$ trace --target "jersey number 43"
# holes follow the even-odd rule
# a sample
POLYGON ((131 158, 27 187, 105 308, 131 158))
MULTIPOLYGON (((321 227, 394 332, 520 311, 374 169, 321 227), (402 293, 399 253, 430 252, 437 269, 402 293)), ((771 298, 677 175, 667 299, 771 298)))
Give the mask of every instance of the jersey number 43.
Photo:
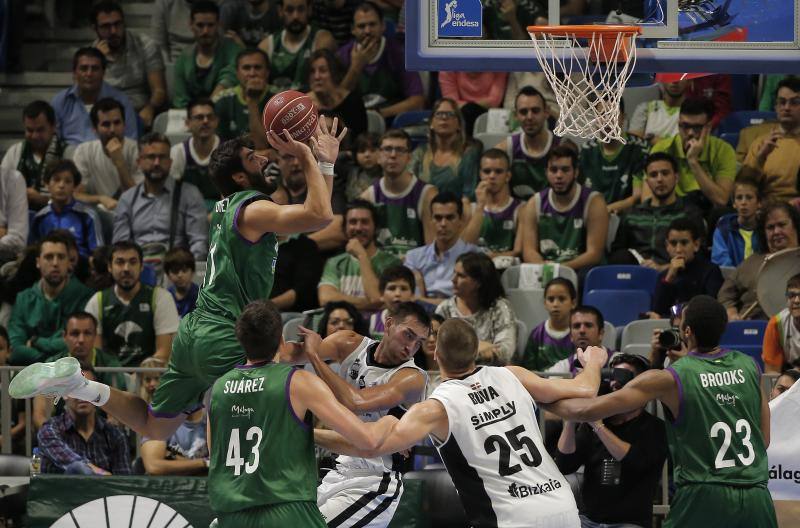
POLYGON ((246 474, 252 474, 257 470, 260 460, 258 449, 263 436, 262 429, 256 426, 251 426, 245 434, 245 440, 253 443, 251 450, 252 456, 252 460, 245 461, 241 456, 239 428, 232 428, 227 450, 225 463, 226 467, 234 467, 234 476, 239 476, 243 465, 246 474))

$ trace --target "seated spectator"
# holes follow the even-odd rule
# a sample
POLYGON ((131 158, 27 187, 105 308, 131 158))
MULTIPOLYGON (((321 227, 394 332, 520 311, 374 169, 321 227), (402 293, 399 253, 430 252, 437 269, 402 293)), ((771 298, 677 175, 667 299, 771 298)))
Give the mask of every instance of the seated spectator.
POLYGON ((111 98, 119 103, 124 136, 134 140, 138 138, 137 114, 130 99, 121 91, 104 82, 104 75, 107 62, 105 55, 94 47, 83 47, 75 52, 73 60, 73 75, 75 84, 54 95, 51 104, 56 114, 57 135, 68 144, 73 145, 92 141, 98 137, 95 120, 89 116, 94 105, 101 100, 111 98))
POLYGON ((725 207, 728 203, 737 168, 734 148, 725 141, 711 135, 713 110, 712 101, 705 99, 685 99, 680 107, 677 135, 665 138, 658 142, 652 147, 651 152, 667 152, 678 162, 679 174, 677 194, 704 211, 708 211, 714 207, 725 207))
POLYGON ((236 85, 218 92, 214 97, 214 107, 219 123, 218 134, 224 141, 254 131, 253 138, 258 133, 258 138, 266 147, 266 137, 263 133, 264 127, 261 119, 264 108, 273 93, 269 85, 270 66, 268 57, 264 52, 258 49, 247 49, 237 52, 235 63, 236 85))
POLYGON ((465 196, 465 203, 474 198, 474 190, 478 180, 478 160, 481 150, 479 145, 468 141, 464 119, 455 101, 448 99, 441 99, 434 103, 428 135, 428 142, 417 147, 413 152, 410 168, 411 172, 424 182, 434 184, 440 192, 449 192, 460 198, 465 196))
POLYGON ((508 72, 462 72, 442 71, 438 78, 443 98, 455 101, 464 119, 466 136, 471 138, 473 134, 474 124, 477 117, 485 113, 491 108, 501 108, 506 88, 508 72))
POLYGON ((174 180, 193 184, 199 189, 203 197, 208 212, 212 211, 215 203, 220 199, 221 194, 213 182, 208 169, 212 153, 220 145, 220 138, 217 134, 219 119, 216 114, 214 104, 208 98, 198 98, 190 101, 187 106, 186 128, 191 132, 191 137, 171 147, 170 153, 171 165, 170 174, 174 180))
MULTIPOLYGON (((136 384, 138 395, 143 401, 149 405, 158 386, 160 384, 161 372, 140 372, 136 374, 136 384)), ((165 361, 155 357, 147 357, 138 366, 142 368, 155 368, 164 369, 167 365, 165 361)))
POLYGON ((126 29, 122 7, 113 0, 104 0, 92 6, 91 25, 97 36, 92 45, 103 53, 107 61, 105 80, 109 85, 120 90, 127 95, 146 129, 151 127, 157 111, 167 103, 167 94, 164 64, 159 46, 150 37, 126 29))
POLYGON ((32 101, 23 110, 24 140, 11 146, 6 152, 0 164, 0 168, 9 171, 17 170, 25 179, 27 190, 28 205, 30 209, 37 210, 46 205, 48 201, 47 189, 44 180, 44 174, 47 167, 63 158, 66 147, 66 143, 56 134, 55 111, 46 101, 32 101))
MULTIPOLYGON (((586 187, 601 193, 606 201, 609 214, 621 213, 630 209, 639 202, 642 194, 641 179, 649 146, 639 137, 628 133, 624 133, 625 143, 615 139, 608 142, 600 142, 595 139, 590 140, 582 145, 579 154, 579 175, 585 182, 586 187)), ((622 129, 625 122, 624 101, 621 99, 619 123, 622 129)))
POLYGON ((236 82, 234 63, 240 48, 233 40, 220 36, 218 29, 219 9, 216 3, 211 0, 192 1, 189 20, 194 40, 193 45, 185 48, 175 62, 172 104, 173 108, 185 108, 190 100, 199 97, 212 97, 226 88, 234 86, 236 82))
POLYGON ((207 475, 209 463, 209 455, 206 435, 206 420, 205 409, 201 407, 188 415, 167 441, 143 438, 140 448, 141 458, 147 475, 161 476, 207 475))
POLYGON ((199 286, 192 281, 196 270, 195 259, 190 251, 182 247, 175 247, 166 253, 164 261, 164 271, 171 284, 167 289, 175 302, 179 317, 182 318, 190 312, 194 310, 199 292, 199 286))
POLYGON ((154 356, 167 361, 170 355, 172 341, 178 327, 179 319, 175 303, 171 295, 161 287, 152 287, 142 283, 140 277, 143 267, 143 255, 140 247, 131 241, 119 241, 111 247, 110 270, 114 280, 114 286, 96 293, 87 301, 85 310, 97 318, 99 322, 96 346, 114 354, 123 366, 138 366, 145 357, 154 356))
POLYGON ((653 299, 654 319, 668 316, 671 307, 677 304, 688 302, 693 296, 706 294, 715 298, 724 280, 718 266, 708 260, 700 251, 703 238, 702 229, 696 222, 687 218, 677 218, 671 222, 667 230, 666 241, 666 248, 671 260, 667 269, 660 274, 653 299))
POLYGON ((89 276, 86 285, 95 292, 111 287, 113 284, 113 278, 110 272, 110 246, 101 246, 94 249, 88 261, 89 267, 89 276))
POLYGON ((479 182, 475 190, 476 201, 468 222, 460 236, 465 242, 477 244, 480 249, 492 258, 499 256, 510 256, 519 257, 522 253, 522 229, 520 229, 520 219, 526 203, 511 196, 510 184, 511 176, 509 157, 500 149, 492 148, 483 153, 480 158, 479 182))
MULTIPOLYGON (((434 354, 436 347, 436 343, 439 328, 445 319, 440 315, 435 313, 431 315, 431 330, 427 339, 421 348, 422 356, 425 360, 425 364, 421 365, 425 370, 429 371, 429 376, 428 386, 426 392, 429 397, 433 390, 430 386, 432 384, 438 385, 441 381, 441 376, 431 376, 430 371, 439 371, 439 366, 434 354)), ((415 362, 419 365, 421 361, 416 361, 419 356, 419 352, 415 357, 415 362)))
POLYGON ((368 325, 356 307, 345 301, 333 301, 325 304, 318 326, 320 335, 324 338, 340 330, 350 330, 362 335, 368 335, 368 325))
POLYGON ((156 0, 152 7, 151 28, 151 36, 163 53, 165 62, 174 63, 185 49, 189 48, 195 41, 191 26, 186 21, 190 20, 190 12, 193 2, 189 0, 156 0))
POLYGON ((50 233, 39 243, 36 265, 41 277, 34 285, 18 294, 12 310, 8 328, 12 350, 11 365, 25 365, 44 360, 51 355, 67 352, 67 346, 64 341, 62 332, 68 315, 82 309, 92 292, 69 273, 69 264, 67 246, 60 234, 50 233))
POLYGON ((269 56, 271 82, 277 91, 291 89, 306 91, 309 75, 309 57, 312 52, 325 48, 334 50, 336 45, 332 35, 326 30, 319 29, 310 23, 312 12, 312 2, 308 0, 280 0, 277 5, 282 29, 265 37, 257 46, 269 56))
POLYGON ((513 109, 515 106, 515 101, 518 94, 523 87, 529 86, 535 88, 543 97, 545 101, 545 105, 550 118, 554 119, 558 119, 561 110, 551 86, 544 73, 540 71, 538 72, 510 72, 508 75, 506 88, 503 102, 501 107, 507 109, 513 109))
POLYGON ((309 78, 308 83, 311 90, 308 94, 320 111, 324 111, 330 114, 340 116, 348 128, 348 137, 355 138, 367 131, 367 117, 363 99, 357 87, 353 89, 347 89, 341 85, 345 73, 342 65, 335 53, 326 47, 313 52, 309 59, 309 78))
POLYGON ((61 160, 50 166, 45 173, 44 180, 50 197, 49 204, 37 212, 32 221, 29 236, 29 242, 35 243, 41 240, 49 233, 55 229, 67 229, 75 239, 80 256, 87 259, 97 246, 103 245, 103 236, 101 223, 96 211, 82 203, 75 200, 74 195, 75 190, 81 183, 81 175, 74 163, 69 160, 61 160))
POLYGON ((509 364, 516 350, 516 320, 511 304, 505 297, 505 293, 499 278, 499 274, 490 258, 483 254, 474 252, 462 254, 456 261, 453 278, 454 296, 443 301, 436 309, 436 313, 445 318, 461 318, 472 324, 479 338, 478 363, 503 365, 509 364))
POLYGON ((760 251, 758 236, 754 236, 758 212, 761 205, 761 196, 760 187, 756 181, 746 177, 738 177, 735 181, 733 187, 733 206, 736 212, 720 217, 713 235, 713 241, 711 251, 711 261, 720 266, 736 267, 753 254, 760 251))
POLYGON ((645 162, 644 180, 651 196, 622 215, 612 247, 612 253, 608 260, 610 264, 642 265, 660 271, 667 269, 670 258, 663 243, 666 236, 666 229, 675 218, 686 217, 702 223, 702 216, 699 210, 687 204, 676 193, 678 173, 678 164, 668 153, 655 153, 648 156, 645 162))
POLYGON ((601 195, 577 183, 578 169, 578 155, 571 147, 559 146, 551 150, 547 158, 547 180, 550 185, 529 199, 523 214, 523 262, 541 263, 556 262, 578 270, 599 264, 604 255, 609 217, 605 201, 601 195))
POLYGON ((520 123, 521 131, 512 134, 503 141, 497 144, 495 148, 505 151, 511 161, 511 194, 519 199, 527 199, 547 186, 547 158, 551 150, 562 143, 572 145, 569 141, 563 140, 548 129, 547 122, 550 116, 546 106, 544 96, 532 86, 523 86, 517 95, 514 104, 515 119, 520 123))
POLYGON ((687 88, 690 81, 686 80, 659 84, 661 95, 660 99, 640 103, 634 111, 629 124, 629 133, 644 138, 649 144, 653 145, 662 139, 678 135, 678 117, 680 106, 686 97, 687 88))
POLYGON ((558 373, 570 372, 573 376, 583 369, 576 355, 577 349, 585 350, 589 346, 601 347, 607 352, 609 361, 615 352, 602 344, 605 336, 605 320, 601 312, 593 306, 585 305, 578 305, 570 313, 570 340, 573 347, 568 357, 560 360, 544 371, 558 373))
MULTIPOLYGON (((485 4, 485 18, 486 30, 492 39, 503 40, 526 40, 530 38, 526 30, 527 26, 547 24, 548 6, 547 2, 540 0, 528 1, 510 0, 488 0, 485 4)), ((562 2, 562 14, 568 2, 562 2)))
POLYGON ((279 0, 226 0, 220 4, 220 18, 219 22, 222 32, 237 43, 241 48, 255 48, 268 35, 279 31, 281 27, 278 9, 279 0))
POLYGON ((375 237, 376 215, 374 207, 368 202, 358 200, 349 204, 344 216, 344 231, 347 243, 345 252, 329 259, 325 264, 318 288, 319 304, 323 306, 332 301, 346 301, 363 311, 379 309, 382 303, 378 277, 386 268, 400 264, 400 260, 392 254, 377 247, 375 237))
POLYGON ((352 90, 358 88, 364 99, 366 108, 376 110, 385 118, 391 118, 404 112, 422 109, 425 101, 421 79, 417 72, 406 70, 403 46, 396 38, 384 36, 386 28, 382 9, 372 2, 366 1, 361 3, 355 8, 352 21, 352 34, 354 38, 338 50, 338 55, 347 71, 341 84, 345 89, 352 90))
POLYGON ((401 303, 413 301, 416 282, 413 273, 406 267, 402 265, 397 265, 385 269, 381 274, 379 280, 383 309, 371 315, 369 321, 369 335, 372 339, 382 340, 385 330, 386 317, 401 303))
POLYGON ((144 177, 144 181, 122 193, 115 211, 113 241, 131 240, 143 248, 147 262, 160 269, 166 252, 175 247, 188 247, 197 261, 205 261, 208 253, 208 219, 205 204, 199 190, 192 184, 174 180, 169 177, 171 164, 169 140, 161 134, 155 132, 146 135, 140 140, 138 166, 144 177))
MULTIPOLYGON (((651 526, 653 514, 653 496, 658 486, 668 451, 665 422, 646 411, 643 406, 628 412, 581 425, 575 422, 565 421, 559 440, 555 460, 559 470, 566 474, 573 473, 584 465, 584 474, 581 484, 581 497, 580 516, 583 526, 651 526)), ((614 373, 609 389, 613 393, 650 368, 649 362, 639 355, 619 354, 610 362, 614 373)))
POLYGON ((760 215, 757 225, 757 233, 762 253, 755 253, 743 261, 736 269, 733 275, 724 281, 717 297, 726 309, 729 321, 745 319, 767 319, 766 315, 758 302, 757 285, 761 266, 769 255, 785 249, 798 247, 798 233, 800 233, 800 212, 794 207, 784 202, 769 204, 760 215))
MULTIPOLYGON (((352 27, 353 13, 362 0, 328 0, 323 2, 314 2, 313 9, 313 17, 317 25, 321 29, 325 29, 331 33, 336 43, 337 47, 346 43, 352 36, 352 27)), ((396 31, 399 33, 403 28, 396 26, 396 31)))
POLYGON ((93 139, 81 144, 76 148, 73 159, 84 180, 75 192, 76 199, 89 204, 101 205, 107 210, 113 210, 117 204, 116 198, 124 191, 134 186, 141 177, 137 172, 138 145, 136 141, 123 135, 126 117, 121 104, 113 99, 102 99, 93 106, 90 114, 92 123, 97 133, 98 139, 93 139))
MULTIPOLYGON (((23 454, 25 451, 25 435, 26 421, 25 400, 11 399, 10 429, 11 445, 13 454, 23 454)), ((10 354, 11 352, 10 341, 6 328, 0 325, 0 367, 9 365, 10 354)), ((0 432, 0 446, 3 442, 3 436, 0 432)), ((0 418, 2 418, 2 409, 0 409, 0 418)))
POLYGON ((401 257, 409 250, 431 242, 433 238, 432 223, 430 219, 430 204, 437 191, 436 187, 423 182, 407 169, 410 160, 411 140, 407 133, 401 130, 392 129, 386 132, 381 139, 379 161, 382 171, 382 176, 363 192, 361 197, 375 206, 377 213, 377 239, 379 244, 388 251, 401 257))
POLYGON ((381 138, 377 133, 365 132, 355 137, 354 148, 356 162, 347 175, 345 194, 348 203, 361 196, 364 191, 372 185, 375 181, 379 180, 382 174, 382 169, 379 163, 379 150, 381 138))
POLYGON ((742 173, 753 177, 762 182, 765 200, 789 200, 798 196, 797 175, 800 170, 800 121, 800 78, 788 77, 778 84, 775 110, 778 115, 778 124, 771 131, 752 143, 745 159, 742 173))
POLYGON ((283 312, 302 312, 313 309, 319 306, 317 298, 317 286, 320 282, 324 261, 317 244, 303 233, 298 235, 278 235, 278 252, 270 300, 283 312))
POLYGON ((788 369, 781 373, 772 389, 770 393, 770 401, 776 398, 792 387, 797 380, 800 379, 800 370, 796 369, 788 369))
POLYGON ((534 328, 531 332, 523 354, 514 363, 533 371, 543 371, 551 367, 556 363, 567 358, 575 351, 570 338, 570 316, 577 303, 577 293, 574 285, 570 280, 558 277, 549 281, 544 287, 544 305, 549 315, 548 319, 534 328))
POLYGON ((16 259, 23 252, 29 231, 28 218, 28 205, 26 195, 25 181, 22 176, 17 170, 0 168, 0 265, 16 259))
POLYGON ((787 280, 786 291, 787 307, 769 319, 763 342, 762 356, 766 373, 778 373, 786 369, 800 366, 800 339, 797 334, 800 329, 800 274, 796 274, 787 280))
POLYGON ((463 225, 463 205, 460 199, 452 193, 447 191, 437 194, 432 200, 430 206, 431 217, 435 228, 435 240, 427 245, 410 250, 405 256, 405 264, 415 275, 418 296, 423 300, 432 304, 438 304, 454 294, 453 274, 457 258, 466 253, 479 251, 477 246, 463 241, 460 237, 463 225))
MULTIPOLYGON (((128 443, 122 430, 108 423, 92 403, 69 397, 65 403, 66 412, 56 416, 44 423, 38 434, 39 449, 42 456, 42 473, 61 473, 83 475, 131 475, 128 443)), ((97 380, 93 367, 83 364, 81 373, 88 379, 93 381, 97 380)))

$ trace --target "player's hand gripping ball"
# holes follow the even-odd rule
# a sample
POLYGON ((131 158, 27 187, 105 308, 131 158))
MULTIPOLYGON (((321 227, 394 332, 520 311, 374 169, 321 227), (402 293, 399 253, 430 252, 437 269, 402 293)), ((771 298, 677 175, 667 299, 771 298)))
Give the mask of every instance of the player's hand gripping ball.
POLYGON ((272 97, 265 106, 262 116, 262 123, 267 132, 271 131, 279 135, 286 129, 293 140, 303 142, 310 138, 316 129, 319 118, 317 110, 310 97, 301 92, 293 90, 287 90, 272 97))

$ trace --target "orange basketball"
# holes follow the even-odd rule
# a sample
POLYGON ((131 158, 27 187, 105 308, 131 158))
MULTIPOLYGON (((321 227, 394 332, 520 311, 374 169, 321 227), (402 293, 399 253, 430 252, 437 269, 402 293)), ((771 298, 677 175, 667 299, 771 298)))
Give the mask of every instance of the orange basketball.
POLYGON ((265 106, 262 116, 262 122, 266 131, 272 131, 277 134, 282 133, 284 129, 288 131, 291 137, 297 141, 304 141, 311 137, 316 128, 319 119, 317 110, 310 97, 302 92, 291 90, 286 90, 272 97, 265 106))

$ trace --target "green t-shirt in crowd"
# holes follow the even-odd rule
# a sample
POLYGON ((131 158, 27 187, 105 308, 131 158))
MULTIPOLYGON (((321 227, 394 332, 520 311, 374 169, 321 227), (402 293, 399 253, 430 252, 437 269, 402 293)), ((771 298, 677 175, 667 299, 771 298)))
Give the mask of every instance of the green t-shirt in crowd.
MULTIPOLYGON (((319 285, 327 284, 335 287, 344 295, 363 297, 365 294, 359 261, 353 256, 345 252, 328 260, 325 265, 319 285)), ((377 277, 388 267, 402 264, 401 260, 391 253, 378 249, 370 260, 374 272, 377 277)))

